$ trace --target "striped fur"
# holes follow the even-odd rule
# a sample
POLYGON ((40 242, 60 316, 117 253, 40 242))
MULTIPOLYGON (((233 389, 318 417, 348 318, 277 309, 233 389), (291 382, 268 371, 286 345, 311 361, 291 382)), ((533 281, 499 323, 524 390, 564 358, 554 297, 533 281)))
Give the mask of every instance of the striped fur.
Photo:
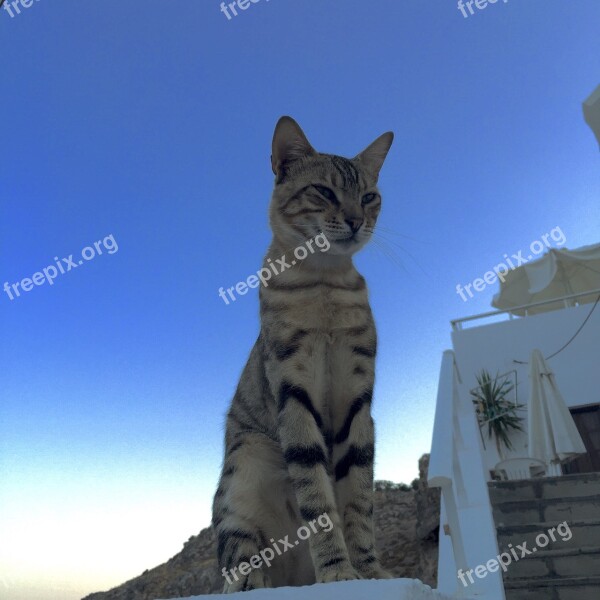
POLYGON ((380 211, 381 199, 376 186, 378 174, 394 136, 385 133, 353 160, 315 152, 299 127, 290 117, 281 118, 274 133, 272 163, 276 181, 269 212, 273 239, 264 261, 292 255, 293 249, 324 232, 332 247, 326 252, 316 252, 276 277, 260 290, 261 328, 227 415, 225 453, 221 477, 213 505, 213 524, 217 533, 219 568, 231 569, 287 535, 295 541, 298 527, 326 512, 334 525, 329 532, 319 530, 291 550, 275 558, 269 569, 264 566, 224 584, 224 593, 260 588, 386 576, 375 554, 372 518, 374 429, 371 411, 377 338, 365 281, 353 266, 352 255, 367 243, 380 211))

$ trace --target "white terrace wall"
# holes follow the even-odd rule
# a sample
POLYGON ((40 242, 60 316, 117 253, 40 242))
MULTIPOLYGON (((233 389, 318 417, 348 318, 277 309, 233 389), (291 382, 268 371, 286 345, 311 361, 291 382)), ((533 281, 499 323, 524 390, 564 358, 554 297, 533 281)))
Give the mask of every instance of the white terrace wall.
MULTIPOLYGON (((513 360, 528 361, 532 350, 538 347, 545 357, 555 352, 571 338, 589 314, 593 304, 586 304, 581 306, 566 308, 537 315, 468 328, 453 332, 452 337, 456 363, 465 388, 469 390, 477 386, 476 375, 483 367, 493 374, 516 370, 517 384, 517 398, 520 403, 527 404, 529 395, 529 365, 516 364, 513 360)), ((555 357, 547 361, 549 366, 555 373, 557 384, 566 402, 569 407, 600 403, 600 304, 579 334, 568 347, 555 357)), ((527 455, 527 434, 515 434, 513 452, 505 452, 505 458, 527 455)), ((485 463, 491 470, 499 460, 495 445, 486 439, 485 463)), ((524 431, 528 431, 526 419, 522 424, 524 431)), ((519 414, 527 419, 525 411, 519 414)))
MULTIPOLYGON (((452 600, 450 596, 446 596, 434 590, 417 580, 405 579, 395 579, 391 580, 348 581, 299 587, 286 587, 271 589, 261 589, 227 595, 228 600, 334 600, 338 598, 342 600, 366 600, 372 598, 379 600, 452 600)), ((207 600, 214 599, 215 595, 194 596, 184 600, 207 600)))

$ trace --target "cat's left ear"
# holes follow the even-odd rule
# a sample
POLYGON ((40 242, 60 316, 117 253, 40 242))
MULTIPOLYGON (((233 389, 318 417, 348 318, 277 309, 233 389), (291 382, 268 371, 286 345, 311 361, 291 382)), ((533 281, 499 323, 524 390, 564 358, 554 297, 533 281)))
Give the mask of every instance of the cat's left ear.
POLYGON ((369 172, 377 179, 388 152, 392 144, 394 137, 393 132, 386 132, 379 137, 364 150, 353 159, 362 163, 365 169, 369 172))

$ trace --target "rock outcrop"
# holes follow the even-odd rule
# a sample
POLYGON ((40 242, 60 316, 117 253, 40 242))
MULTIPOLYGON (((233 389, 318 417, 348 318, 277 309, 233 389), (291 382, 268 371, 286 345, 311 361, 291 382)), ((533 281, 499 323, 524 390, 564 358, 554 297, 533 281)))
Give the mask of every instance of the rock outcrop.
MULTIPOLYGON (((429 456, 425 454, 419 461, 419 478, 410 485, 376 482, 374 516, 377 545, 382 564, 387 570, 397 577, 419 579, 432 587, 436 586, 439 519, 439 491, 427 489, 426 476, 429 456)), ((139 576, 109 591, 90 594, 83 600, 149 600, 184 597, 205 594, 220 593, 223 582, 216 563, 216 545, 214 531, 209 527, 187 540, 181 552, 162 565, 146 571, 139 576)))

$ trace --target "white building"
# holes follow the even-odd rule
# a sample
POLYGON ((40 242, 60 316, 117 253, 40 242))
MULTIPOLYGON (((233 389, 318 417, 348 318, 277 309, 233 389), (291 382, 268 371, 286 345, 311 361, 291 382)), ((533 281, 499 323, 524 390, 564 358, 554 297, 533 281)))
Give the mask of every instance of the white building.
MULTIPOLYGON (((556 599, 599 600, 600 591, 600 244, 572 252, 552 250, 540 260, 521 266, 508 274, 493 302, 504 309, 452 321, 452 349, 444 352, 440 376, 428 483, 442 489, 438 589, 448 595, 499 600, 549 600, 556 599), (481 390, 482 369, 508 390, 500 416, 477 415, 473 400, 481 390), (531 370, 532 350, 540 350, 564 401, 562 412, 555 410, 550 372, 544 372, 539 381, 551 391, 547 397, 531 384, 537 377, 531 370), (488 435, 489 423, 505 414, 520 416, 523 431, 510 431, 511 450, 488 435), (556 450, 555 460, 539 460, 539 433, 546 431, 545 447, 571 449, 574 455, 556 450), (552 427, 538 421, 564 420, 552 433, 552 427)), ((584 116, 600 143, 600 85, 584 104, 584 116)))

